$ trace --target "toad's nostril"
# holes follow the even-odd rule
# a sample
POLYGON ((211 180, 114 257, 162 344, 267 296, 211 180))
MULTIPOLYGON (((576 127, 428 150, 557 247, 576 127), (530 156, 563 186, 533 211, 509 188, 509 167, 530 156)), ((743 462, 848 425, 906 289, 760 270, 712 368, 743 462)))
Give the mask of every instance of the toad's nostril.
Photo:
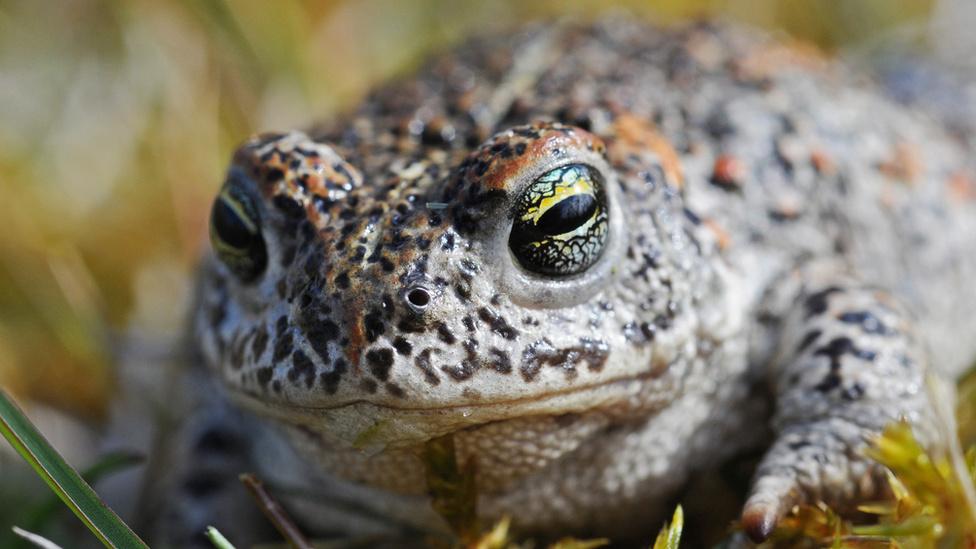
POLYGON ((416 288, 407 293, 407 299, 409 303, 418 308, 425 308, 430 302, 430 296, 427 290, 420 288, 416 288))

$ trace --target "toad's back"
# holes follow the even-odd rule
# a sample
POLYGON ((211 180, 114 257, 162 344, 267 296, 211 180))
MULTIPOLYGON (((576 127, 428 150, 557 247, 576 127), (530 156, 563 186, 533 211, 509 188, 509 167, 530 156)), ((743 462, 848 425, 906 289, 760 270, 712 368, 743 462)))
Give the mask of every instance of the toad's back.
MULTIPOLYGON (((837 65, 734 29, 694 28, 665 32, 614 20, 583 29, 549 25, 470 45, 435 59, 414 78, 379 89, 341 122, 310 132, 259 136, 240 148, 214 207, 210 228, 217 257, 205 266, 195 326, 205 364, 240 414, 212 396, 187 420, 176 478, 199 471, 201 442, 217 433, 240 441, 234 458, 282 484, 311 482, 314 491, 404 520, 436 526, 438 518, 426 507, 424 473, 414 449, 433 437, 455 432, 460 459, 477 461, 482 513, 496 517, 508 511, 526 531, 639 534, 692 474, 762 440, 771 417, 775 441, 758 472, 744 517, 748 532, 760 539, 796 500, 820 497, 838 505, 874 495, 877 471, 854 451, 864 435, 901 416, 914 422, 925 440, 937 444, 929 400, 920 388, 929 364, 955 375, 976 356, 976 253, 976 196, 966 146, 924 115, 893 103, 837 65)), ((353 531, 380 528, 377 522, 358 513, 296 501, 296 513, 316 529, 353 531)), ((180 510, 161 532, 179 531, 212 516, 185 511, 187 494, 174 490, 157 504, 180 510)))

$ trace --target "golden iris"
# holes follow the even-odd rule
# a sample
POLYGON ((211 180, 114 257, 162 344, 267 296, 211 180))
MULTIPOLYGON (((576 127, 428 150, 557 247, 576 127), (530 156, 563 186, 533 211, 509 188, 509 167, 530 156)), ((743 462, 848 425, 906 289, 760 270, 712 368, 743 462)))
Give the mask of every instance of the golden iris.
POLYGON ((212 246, 217 256, 235 276, 245 283, 255 280, 267 267, 267 250, 261 230, 261 221, 259 212, 252 198, 237 178, 231 173, 215 200, 210 217, 210 238, 212 246))
POLYGON ((553 169, 535 180, 524 192, 515 207, 514 221, 509 243, 512 254, 522 267, 535 273, 553 276, 569 276, 582 272, 598 259, 606 242, 609 226, 608 206, 604 181, 596 169, 586 165, 574 164, 553 169))

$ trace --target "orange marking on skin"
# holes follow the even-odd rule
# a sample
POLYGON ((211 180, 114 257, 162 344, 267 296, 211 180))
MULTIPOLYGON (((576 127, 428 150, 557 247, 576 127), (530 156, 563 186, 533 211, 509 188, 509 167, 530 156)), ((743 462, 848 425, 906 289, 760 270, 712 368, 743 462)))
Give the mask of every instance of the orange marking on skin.
POLYGON ((348 334, 350 342, 346 349, 345 354, 356 375, 360 375, 360 354, 359 350, 364 346, 364 335, 362 331, 362 312, 365 308, 358 306, 353 306, 348 310, 355 311, 351 318, 347 318, 348 326, 348 334))
POLYGON ((739 187, 745 179, 747 172, 746 164, 736 156, 728 154, 722 154, 716 160, 713 169, 713 181, 718 184, 727 187, 739 187))
POLYGON ((526 143, 526 150, 523 155, 504 158, 497 156, 491 157, 491 165, 481 180, 481 186, 486 189, 493 189, 504 190, 510 181, 514 180, 525 170, 534 165, 533 159, 544 156, 553 156, 560 155, 564 151, 575 149, 588 149, 602 154, 606 147, 599 138, 579 128, 572 128, 570 132, 565 129, 556 129, 542 128, 538 131, 542 134, 540 139, 526 139, 517 136, 513 139, 507 136, 503 138, 512 147, 519 143, 526 143))
POLYGON ((731 245, 731 237, 727 231, 712 219, 704 219, 703 222, 706 227, 715 235, 717 244, 721 250, 727 250, 731 245))
POLYGON ((904 142, 899 142, 895 147, 890 158, 884 161, 879 164, 879 170, 885 175, 891 178, 898 179, 910 185, 915 183, 924 171, 924 163, 918 148, 911 144, 904 142))
POLYGON ((799 68, 814 72, 822 72, 829 67, 829 58, 821 50, 811 43, 800 41, 793 41, 784 43, 762 44, 749 50, 745 55, 735 58, 732 66, 733 74, 741 81, 769 80, 786 70, 799 68))
POLYGON ((821 148, 816 148, 811 154, 811 161, 814 167, 820 175, 830 176, 836 174, 836 165, 831 155, 825 150, 821 148))
POLYGON ((668 184, 679 189, 683 188, 683 176, 680 157, 668 140, 658 132, 653 122, 630 114, 624 114, 617 117, 611 127, 611 133, 614 137, 612 144, 608 149, 608 153, 611 163, 618 164, 631 155, 635 154, 639 156, 649 149, 657 156, 668 184))
POLYGON ((961 172, 957 172, 950 175, 946 188, 947 196, 954 202, 969 202, 976 199, 976 184, 968 173, 961 172))
POLYGON ((538 140, 536 141, 523 141, 527 146, 526 151, 521 157, 506 159, 496 156, 491 158, 491 165, 482 178, 481 185, 484 189, 505 190, 509 182, 515 179, 533 163, 528 159, 541 156, 547 152, 547 140, 538 140))

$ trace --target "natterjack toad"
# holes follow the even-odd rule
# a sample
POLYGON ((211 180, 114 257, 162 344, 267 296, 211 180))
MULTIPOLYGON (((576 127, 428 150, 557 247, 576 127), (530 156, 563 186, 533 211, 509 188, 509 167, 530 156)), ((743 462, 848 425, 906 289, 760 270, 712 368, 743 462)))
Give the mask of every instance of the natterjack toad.
POLYGON ((733 28, 660 30, 618 20, 587 27, 548 24, 496 39, 478 40, 433 60, 414 77, 382 87, 340 120, 305 133, 263 134, 238 149, 210 217, 214 253, 204 264, 192 332, 201 356, 179 391, 185 412, 165 445, 149 500, 155 535, 184 543, 210 523, 246 538, 258 522, 243 519, 253 504, 230 496, 238 472, 255 469, 267 482, 293 488, 290 511, 314 533, 385 531, 396 521, 436 529, 445 528, 427 503, 423 466, 414 451, 430 438, 454 432, 460 462, 475 461, 481 512, 489 520, 510 513, 517 528, 530 533, 605 535, 630 540, 657 529, 672 499, 696 473, 714 468, 736 452, 773 440, 760 464, 742 517, 748 534, 760 540, 796 502, 823 500, 842 509, 884 491, 880 469, 861 454, 865 436, 905 417, 925 444, 940 444, 924 379, 928 371, 956 375, 976 356, 976 212, 970 150, 933 119, 888 99, 842 66, 733 28))

